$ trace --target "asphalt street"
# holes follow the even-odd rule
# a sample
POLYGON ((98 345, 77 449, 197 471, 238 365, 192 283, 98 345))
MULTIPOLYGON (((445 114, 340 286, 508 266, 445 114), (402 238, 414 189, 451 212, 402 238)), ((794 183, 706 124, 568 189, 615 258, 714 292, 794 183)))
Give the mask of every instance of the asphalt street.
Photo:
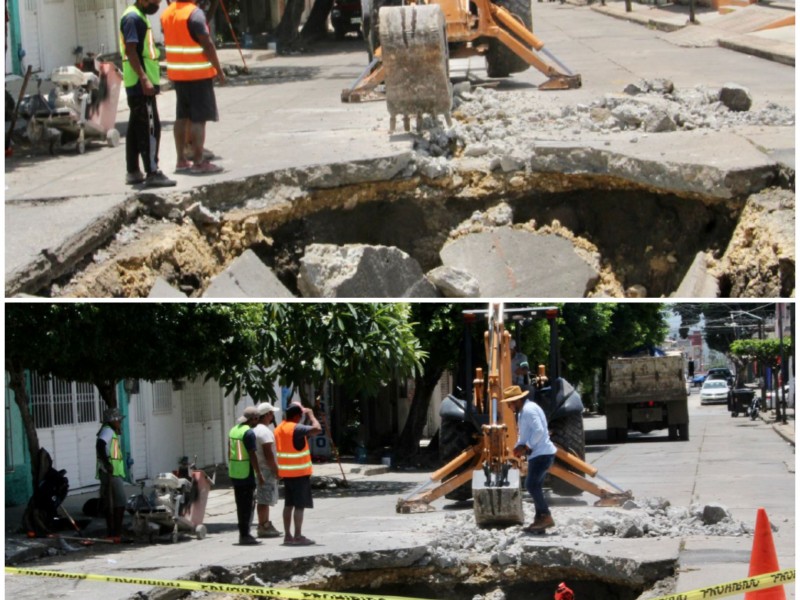
MULTIPOLYGON (((16 509, 6 511, 6 562, 20 560, 25 567, 68 572, 179 580, 199 568, 214 565, 232 567, 260 561, 288 559, 314 554, 401 549, 430 544, 455 508, 443 499, 434 502, 435 512, 397 515, 394 502, 428 477, 428 472, 389 471, 379 465, 343 465, 350 486, 317 496, 314 509, 307 511, 304 533, 318 542, 314 547, 281 546, 281 540, 266 540, 258 547, 237 546, 236 516, 232 489, 213 488, 206 513, 208 536, 201 541, 187 536, 177 544, 99 545, 42 559, 25 561, 25 537, 11 532, 21 512, 16 509)), ((792 434, 779 435, 770 422, 731 417, 723 405, 700 406, 697 392, 690 397, 690 441, 669 442, 665 432, 631 435, 627 444, 607 444, 604 440, 605 418, 587 418, 587 459, 603 475, 641 499, 663 497, 676 507, 717 503, 727 506, 733 518, 754 528, 757 508, 764 507, 774 528, 773 537, 781 569, 795 566, 795 458, 792 434)), ((730 537, 691 535, 677 537, 624 539, 610 537, 555 541, 541 540, 542 545, 564 543, 590 552, 634 557, 643 560, 677 556, 679 562, 677 591, 682 592, 747 577, 752 536, 730 537)), ((90 581, 64 581, 6 574, 5 593, 16 600, 40 600, 50 598, 79 598, 83 600, 105 600, 128 597, 141 589, 137 586, 90 581)), ((574 497, 549 496, 556 522, 587 511, 605 511, 592 506, 596 498, 585 494, 574 497)), ((86 493, 68 497, 66 506, 78 518, 86 493)), ((315 474, 341 478, 337 464, 315 465, 315 474)), ((795 585, 784 586, 788 600, 795 598, 795 585)), ((90 531, 102 532, 99 519, 94 519, 90 531)))
MULTIPOLYGON (((364 69, 366 57, 363 42, 354 38, 339 43, 327 42, 317 46, 312 54, 293 57, 275 57, 271 51, 247 51, 245 57, 251 76, 236 78, 217 90, 220 121, 207 127, 207 146, 215 152, 225 172, 211 176, 176 175, 178 192, 227 181, 238 181, 283 170, 362 161, 409 152, 413 139, 405 133, 388 134, 389 119, 384 102, 342 104, 340 95, 364 69)), ((685 47, 667 41, 659 30, 646 24, 651 20, 685 22, 685 15, 636 4, 635 15, 625 15, 622 2, 612 2, 604 13, 587 6, 546 2, 534 3, 534 31, 558 59, 583 78, 582 89, 542 93, 535 88, 545 77, 531 69, 499 84, 498 90, 518 94, 547 94, 555 107, 591 101, 607 93, 619 93, 628 84, 644 79, 669 78, 679 87, 719 86, 731 81, 750 88, 756 109, 770 102, 794 106, 794 67, 719 47, 685 47), (637 15, 648 22, 630 22, 637 15)), ((18 152, 5 162, 5 281, 21 281, 84 256, 114 233, 139 191, 124 185, 124 148, 92 142, 84 156, 68 151, 51 157, 44 146, 33 153, 18 152)), ((745 134, 753 147, 767 153, 777 153, 794 165, 794 130, 767 127, 745 134)), ((160 164, 170 177, 177 159, 171 137, 174 117, 174 94, 168 90, 158 99, 163 126, 160 164)), ((485 75, 482 58, 454 60, 450 70, 454 76, 485 75)), ((117 114, 117 127, 124 133, 128 115, 124 97, 117 114)), ((237 50, 222 50, 224 64, 242 64, 237 50)), ((663 155, 672 156, 682 153, 664 138, 663 155)))

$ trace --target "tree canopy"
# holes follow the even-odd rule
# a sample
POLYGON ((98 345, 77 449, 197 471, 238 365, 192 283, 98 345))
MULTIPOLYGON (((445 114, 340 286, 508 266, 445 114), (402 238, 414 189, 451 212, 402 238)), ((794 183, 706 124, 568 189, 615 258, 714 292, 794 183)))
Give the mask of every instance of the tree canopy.
POLYGON ((680 303, 671 305, 672 311, 681 317, 680 336, 685 339, 688 335, 690 328, 704 324, 704 338, 710 349, 727 354, 732 343, 742 337, 756 337, 759 326, 763 326, 763 320, 773 315, 775 310, 775 304, 755 305, 751 303, 736 303, 726 302, 724 303, 680 303))

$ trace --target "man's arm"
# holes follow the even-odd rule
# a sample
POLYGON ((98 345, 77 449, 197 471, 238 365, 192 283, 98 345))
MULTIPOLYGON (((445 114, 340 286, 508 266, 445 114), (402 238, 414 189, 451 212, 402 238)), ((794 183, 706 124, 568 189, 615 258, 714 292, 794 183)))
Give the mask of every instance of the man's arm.
POLYGON ((130 64, 134 71, 138 76, 141 84, 144 95, 151 96, 155 95, 155 90, 154 86, 147 76, 143 66, 138 55, 136 42, 126 42, 125 47, 126 56, 130 64))
POLYGON ((274 444, 269 442, 262 444, 262 451, 265 458, 266 463, 271 472, 277 477, 278 475, 278 470, 277 463, 275 459, 274 448, 274 444))
POLYGON ((98 436, 96 443, 96 455, 100 464, 101 470, 109 474, 113 472, 113 468, 110 461, 108 454, 106 441, 99 437, 98 436))
POLYGON ((258 485, 263 485, 265 481, 258 463, 256 451, 257 449, 257 442, 255 434, 251 428, 245 434, 243 442, 248 453, 249 461, 258 481, 258 485))
POLYGON ((214 46, 209 35, 205 34, 203 35, 198 35, 198 42, 204 50, 205 55, 217 71, 217 76, 218 80, 222 85, 225 81, 225 75, 220 63, 214 46))
POLYGON ((304 416, 305 414, 309 420, 308 426, 310 427, 310 430, 305 433, 309 436, 312 436, 321 434, 323 430, 319 422, 316 418, 311 408, 305 407, 303 409, 304 416))

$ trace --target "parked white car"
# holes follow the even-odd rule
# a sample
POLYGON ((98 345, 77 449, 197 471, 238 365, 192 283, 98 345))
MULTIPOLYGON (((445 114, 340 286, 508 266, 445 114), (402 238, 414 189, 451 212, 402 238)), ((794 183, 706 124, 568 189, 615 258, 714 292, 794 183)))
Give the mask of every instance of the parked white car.
POLYGON ((701 405, 718 403, 727 404, 730 389, 727 382, 722 379, 711 379, 705 381, 700 392, 700 397, 701 405))

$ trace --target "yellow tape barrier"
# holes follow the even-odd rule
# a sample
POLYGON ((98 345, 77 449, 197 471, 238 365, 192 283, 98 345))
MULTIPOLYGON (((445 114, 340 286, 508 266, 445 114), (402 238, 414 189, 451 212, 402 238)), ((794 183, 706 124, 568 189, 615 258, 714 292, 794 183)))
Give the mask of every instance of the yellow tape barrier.
MULTIPOLYGON (((404 597, 318 591, 309 591, 294 589, 267 588, 258 586, 208 583, 183 580, 162 580, 142 578, 70 573, 5 567, 5 573, 73 580, 85 580, 100 581, 156 587, 173 588, 196 591, 238 593, 273 598, 283 598, 290 600, 418 600, 404 597)), ((795 569, 784 570, 699 589, 688 592, 660 597, 652 600, 702 600, 758 591, 793 582, 795 578, 795 569)))

